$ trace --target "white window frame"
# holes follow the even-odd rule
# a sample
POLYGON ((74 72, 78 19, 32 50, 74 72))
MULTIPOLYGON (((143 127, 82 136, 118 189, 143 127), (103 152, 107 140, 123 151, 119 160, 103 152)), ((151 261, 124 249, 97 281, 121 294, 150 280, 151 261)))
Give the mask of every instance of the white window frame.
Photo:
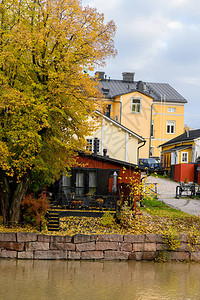
MULTIPOLYGON (((88 138, 87 141, 86 150, 90 152, 94 152, 94 139, 92 138, 88 138)), ((98 139, 97 142, 97 152, 99 155, 100 151, 100 139, 98 139)))
POLYGON ((168 112, 176 112, 176 108, 174 107, 168 107, 168 112))
POLYGON ((167 122, 166 130, 167 134, 175 134, 175 123, 177 122, 170 120, 168 121, 167 122), (169 127, 169 133, 168 130, 168 125, 169 127), (173 131, 172 133, 172 129, 173 127, 173 131))
POLYGON ((131 100, 131 113, 141 114, 142 106, 142 98, 140 97, 132 97, 131 100), (135 110, 133 110, 133 105, 135 105, 135 110), (139 101, 139 103, 136 102, 135 104, 134 101, 139 101))
POLYGON ((181 163, 188 163, 188 152, 181 152, 181 163))

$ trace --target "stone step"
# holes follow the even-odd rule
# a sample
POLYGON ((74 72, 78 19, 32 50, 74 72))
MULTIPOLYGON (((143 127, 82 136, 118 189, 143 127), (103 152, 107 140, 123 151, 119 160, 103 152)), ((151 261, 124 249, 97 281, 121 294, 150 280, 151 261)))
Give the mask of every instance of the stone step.
POLYGON ((59 219, 56 220, 48 219, 48 223, 54 223, 58 224, 59 223, 59 219))
POLYGON ((48 231, 59 231, 59 213, 57 212, 52 211, 48 211, 48 231))
POLYGON ((59 228, 48 228, 48 231, 59 231, 59 228))
POLYGON ((52 220, 57 220, 55 221, 59 220, 59 217, 57 216, 52 216, 54 217, 50 216, 49 219, 52 220))

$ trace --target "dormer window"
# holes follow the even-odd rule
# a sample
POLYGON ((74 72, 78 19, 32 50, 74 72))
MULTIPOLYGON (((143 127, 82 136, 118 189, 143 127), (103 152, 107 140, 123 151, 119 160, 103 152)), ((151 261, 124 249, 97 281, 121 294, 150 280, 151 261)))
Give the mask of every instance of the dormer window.
POLYGON ((131 112, 134 113, 141 113, 141 98, 132 98, 131 101, 131 112))
POLYGON ((109 93, 109 89, 107 88, 102 88, 102 91, 104 95, 108 95, 109 93))

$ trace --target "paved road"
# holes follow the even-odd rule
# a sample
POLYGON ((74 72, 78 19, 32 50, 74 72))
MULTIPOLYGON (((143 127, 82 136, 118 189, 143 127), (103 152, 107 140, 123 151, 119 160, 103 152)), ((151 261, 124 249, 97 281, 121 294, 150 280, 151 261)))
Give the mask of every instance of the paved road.
POLYGON ((158 190, 159 200, 167 204, 172 207, 180 210, 189 214, 197 216, 200 216, 200 200, 194 199, 185 198, 177 199, 175 198, 176 192, 176 187, 178 183, 167 179, 157 178, 150 176, 148 178, 148 183, 158 183, 158 190))

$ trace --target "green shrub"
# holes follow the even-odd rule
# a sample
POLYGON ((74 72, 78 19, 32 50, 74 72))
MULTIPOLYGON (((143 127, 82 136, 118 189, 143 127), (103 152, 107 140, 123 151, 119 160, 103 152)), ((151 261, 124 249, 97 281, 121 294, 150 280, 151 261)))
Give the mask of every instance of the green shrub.
POLYGON ((113 227, 115 224, 115 219, 113 215, 114 214, 112 214, 109 212, 105 212, 102 217, 100 223, 101 221, 101 225, 105 227, 113 227))

